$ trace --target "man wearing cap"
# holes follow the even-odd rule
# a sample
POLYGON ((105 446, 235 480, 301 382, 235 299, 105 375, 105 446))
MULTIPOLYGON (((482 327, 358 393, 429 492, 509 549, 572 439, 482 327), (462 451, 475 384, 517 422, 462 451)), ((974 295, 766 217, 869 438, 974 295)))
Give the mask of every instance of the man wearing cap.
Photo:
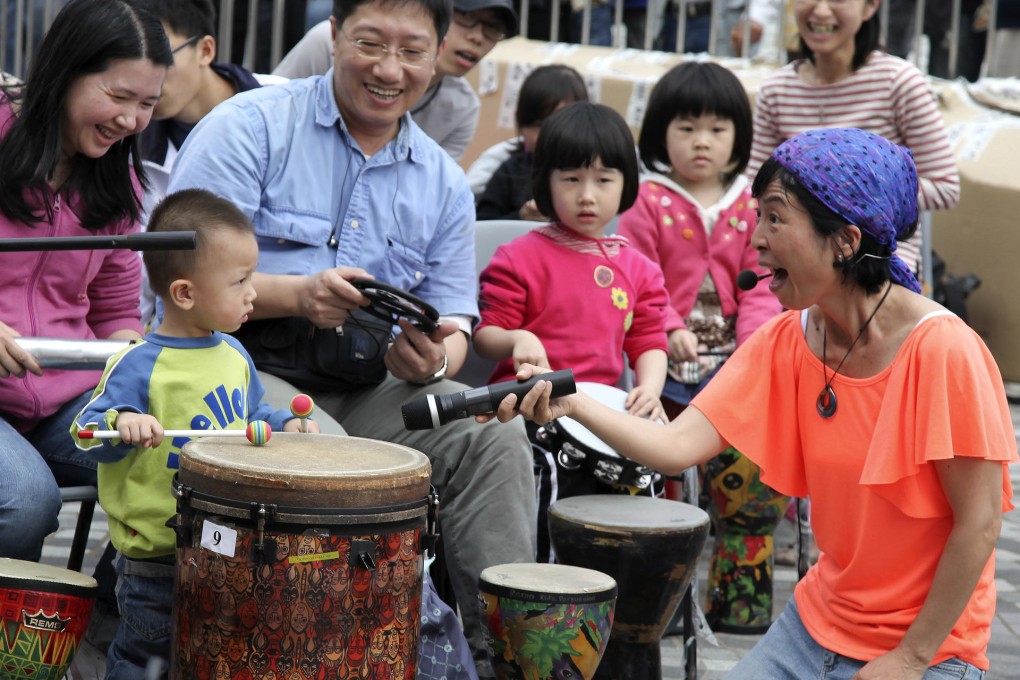
MULTIPOLYGON (((436 61, 435 73, 426 92, 410 111, 414 121, 456 160, 460 160, 476 131, 480 113, 480 99, 463 76, 491 51, 499 40, 516 35, 518 28, 518 19, 511 0, 454 0, 453 16, 446 38, 445 50, 436 61)), ((315 25, 278 65, 272 74, 289 78, 299 78, 322 74, 332 65, 332 49, 330 24, 327 20, 315 25)))

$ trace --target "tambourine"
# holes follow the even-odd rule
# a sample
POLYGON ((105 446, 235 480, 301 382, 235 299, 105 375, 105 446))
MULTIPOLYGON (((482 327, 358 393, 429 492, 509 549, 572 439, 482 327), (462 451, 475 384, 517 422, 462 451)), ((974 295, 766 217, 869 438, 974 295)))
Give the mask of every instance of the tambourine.
POLYGON ((353 286, 372 301, 371 305, 362 309, 378 318, 396 323, 397 318, 406 318, 424 333, 431 334, 438 326, 439 314, 436 309, 420 298, 408 292, 373 279, 357 278, 350 281, 353 286))

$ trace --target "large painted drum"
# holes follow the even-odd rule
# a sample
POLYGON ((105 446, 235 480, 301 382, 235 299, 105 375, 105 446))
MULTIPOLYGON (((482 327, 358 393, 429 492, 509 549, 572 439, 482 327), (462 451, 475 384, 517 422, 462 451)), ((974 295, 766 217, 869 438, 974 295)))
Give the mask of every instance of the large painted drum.
POLYGON ((98 584, 92 577, 81 573, 38 563, 0 557, 0 678, 19 678, 29 680, 61 680, 73 660, 90 621, 98 584))
POLYGON ((492 665, 498 680, 528 680, 578 678, 589 680, 593 677, 606 648, 612 626, 617 592, 616 580, 603 573, 589 569, 558 564, 514 563, 494 566, 483 570, 479 579, 480 603, 482 607, 492 665))
POLYGON ((184 446, 174 490, 178 500, 178 537, 171 677, 203 680, 215 678, 330 678, 415 678, 417 662, 424 548, 432 539, 434 497, 430 495, 430 464, 422 453, 405 447, 353 437, 280 433, 262 448, 227 438, 202 438, 184 446))
POLYGON ((709 516, 695 506, 675 501, 635 496, 593 495, 560 499, 549 510, 549 521, 552 543, 560 562, 604 572, 616 580, 619 590, 614 623, 609 644, 595 677, 626 680, 661 679, 660 642, 695 572, 697 562, 708 536, 709 516))

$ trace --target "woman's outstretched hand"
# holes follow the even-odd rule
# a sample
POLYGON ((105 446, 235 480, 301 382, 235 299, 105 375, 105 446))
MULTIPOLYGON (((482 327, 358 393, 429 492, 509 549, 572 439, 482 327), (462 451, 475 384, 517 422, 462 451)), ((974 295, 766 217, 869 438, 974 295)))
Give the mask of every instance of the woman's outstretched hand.
MULTIPOLYGON (((496 413, 475 416, 477 422, 484 423, 495 418, 504 423, 519 415, 538 424, 545 424, 555 419, 569 415, 572 411, 573 399, 576 395, 572 395, 551 400, 552 384, 548 381, 541 380, 520 400, 512 393, 502 400, 496 413)), ((552 371, 549 369, 525 363, 520 366, 516 374, 517 380, 523 380, 552 371)))

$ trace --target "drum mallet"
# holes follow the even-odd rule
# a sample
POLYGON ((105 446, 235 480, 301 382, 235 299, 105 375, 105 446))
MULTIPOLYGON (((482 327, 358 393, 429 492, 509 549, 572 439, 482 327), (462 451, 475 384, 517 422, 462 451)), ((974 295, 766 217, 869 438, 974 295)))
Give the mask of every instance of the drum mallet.
POLYGON ((310 396, 306 394, 298 394, 293 397, 290 403, 290 409, 293 415, 301 420, 301 433, 307 433, 307 420, 314 410, 314 403, 310 396))
MULTIPOLYGON (((164 430, 163 437, 186 437, 190 438, 203 437, 246 437, 250 443, 259 446, 266 444, 272 436, 272 429, 266 421, 257 420, 248 424, 245 430, 164 430)), ((81 430, 77 433, 78 439, 112 439, 121 437, 119 431, 113 430, 81 430)))

